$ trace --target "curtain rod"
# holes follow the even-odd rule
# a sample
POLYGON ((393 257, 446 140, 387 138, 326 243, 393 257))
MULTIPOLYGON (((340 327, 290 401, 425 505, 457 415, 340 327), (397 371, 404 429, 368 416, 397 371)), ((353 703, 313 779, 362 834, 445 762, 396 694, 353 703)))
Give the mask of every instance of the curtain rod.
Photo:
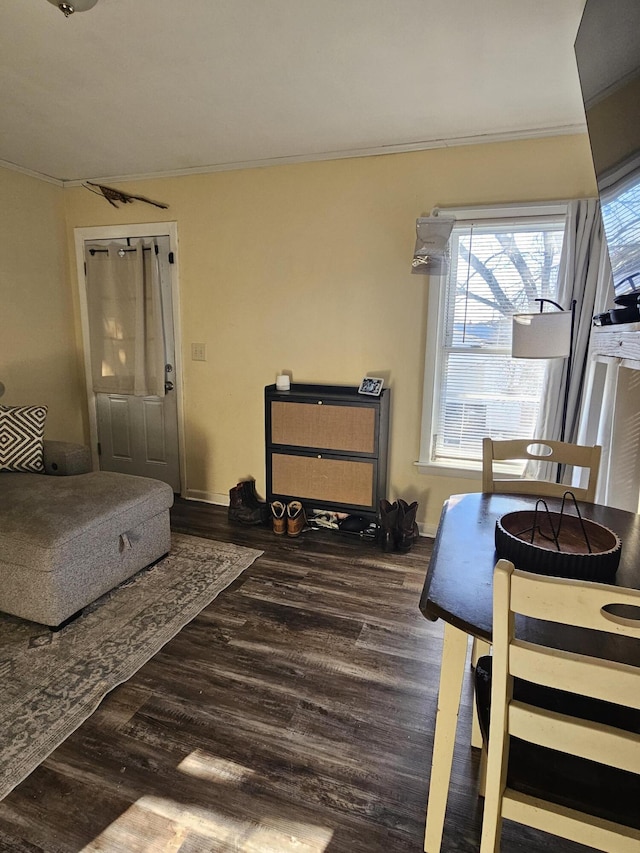
MULTIPOLYGON (((110 249, 89 248, 89 252, 92 256, 98 253, 108 253, 110 249)), ((137 247, 129 248, 123 248, 118 249, 118 253, 137 252, 137 247)), ((151 251, 153 247, 143 247, 143 251, 151 251)), ((157 255, 159 251, 157 244, 154 248, 157 255)))

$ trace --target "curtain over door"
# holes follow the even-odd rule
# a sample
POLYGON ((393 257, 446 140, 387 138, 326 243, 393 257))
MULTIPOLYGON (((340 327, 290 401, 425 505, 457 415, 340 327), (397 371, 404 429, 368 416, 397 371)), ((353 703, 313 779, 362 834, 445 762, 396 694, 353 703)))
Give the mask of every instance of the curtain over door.
POLYGON ((114 393, 138 396, 164 396, 166 359, 158 262, 155 241, 145 247, 140 239, 125 248, 115 243, 99 248, 90 248, 87 255, 87 279, 90 283, 87 294, 91 349, 92 380, 94 393, 114 393))
POLYGON ((168 236, 108 240, 93 239, 85 244, 87 314, 89 330, 88 345, 91 387, 95 395, 99 463, 100 469, 164 480, 178 493, 181 487, 178 436, 177 393, 180 378, 175 368, 175 352, 173 306, 168 236))

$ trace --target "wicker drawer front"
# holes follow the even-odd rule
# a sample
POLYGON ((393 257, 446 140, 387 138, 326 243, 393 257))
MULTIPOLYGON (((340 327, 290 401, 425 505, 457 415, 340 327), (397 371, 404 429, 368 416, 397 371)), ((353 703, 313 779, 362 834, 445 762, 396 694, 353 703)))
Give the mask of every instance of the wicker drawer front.
POLYGON ((272 470, 272 490, 274 494, 294 496, 307 501, 331 502, 354 505, 371 506, 374 500, 375 464, 371 462, 312 457, 274 453, 271 458, 272 470))
POLYGON ((274 401, 271 404, 271 442, 275 444, 303 447, 314 447, 332 450, 373 454, 376 449, 376 413, 374 408, 358 406, 348 406, 314 403, 294 403, 274 401))

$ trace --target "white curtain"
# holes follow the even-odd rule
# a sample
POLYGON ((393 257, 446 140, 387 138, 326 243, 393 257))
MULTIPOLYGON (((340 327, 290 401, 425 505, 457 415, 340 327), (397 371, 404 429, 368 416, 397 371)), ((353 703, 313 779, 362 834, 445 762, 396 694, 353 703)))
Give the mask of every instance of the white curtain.
POLYGON ((87 274, 86 278, 93 388, 95 393, 115 393, 138 396, 164 396, 165 364, 165 351, 159 269, 155 241, 137 240, 127 247, 115 243, 89 246, 86 253, 87 274))
MULTIPOLYGON (((634 480, 635 485, 630 485, 629 477, 636 477, 634 464, 625 468, 626 475, 622 489, 619 479, 616 483, 611 468, 611 459, 614 430, 615 403, 618 390, 618 361, 612 359, 609 364, 595 363, 592 354, 587 386, 581 408, 581 423, 577 441, 581 444, 600 444, 602 448, 600 475, 596 492, 596 502, 609 505, 620 505, 614 502, 623 492, 635 489, 637 495, 640 491, 640 481, 634 480)), ((603 253, 596 300, 595 313, 601 313, 615 307, 613 281, 608 253, 603 253)), ((634 435, 637 430, 637 419, 635 419, 636 430, 631 430, 629 435, 634 435)))
POLYGON ((569 380, 569 393, 565 440, 573 443, 577 437, 580 405, 586 368, 589 342, 598 288, 598 276, 601 263, 601 253, 606 251, 598 199, 573 200, 569 204, 559 274, 558 303, 568 310, 573 299, 576 299, 576 308, 571 376, 567 377, 568 363, 566 359, 551 359, 547 367, 545 385, 546 389, 536 431, 537 436, 558 440, 560 436, 565 385, 569 380))
MULTIPOLYGON (((568 359, 550 359, 547 366, 543 399, 535 434, 539 438, 560 439, 565 386, 568 380, 569 388, 565 441, 577 443, 589 356, 589 345, 593 315, 600 309, 599 300, 602 289, 599 284, 603 269, 609 269, 602 257, 607 251, 598 199, 573 200, 568 204, 567 218, 559 274, 558 303, 568 310, 572 300, 576 299, 576 308, 571 373, 568 377, 568 359)), ((527 475, 547 479, 554 479, 554 466, 544 463, 527 466, 527 475)))

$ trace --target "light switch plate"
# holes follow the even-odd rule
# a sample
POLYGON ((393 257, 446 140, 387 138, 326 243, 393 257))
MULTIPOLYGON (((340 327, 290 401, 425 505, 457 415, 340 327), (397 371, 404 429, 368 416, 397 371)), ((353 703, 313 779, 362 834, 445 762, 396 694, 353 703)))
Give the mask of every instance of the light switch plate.
POLYGON ((192 360, 197 361, 206 361, 206 344, 202 343, 191 343, 191 356, 192 360))

